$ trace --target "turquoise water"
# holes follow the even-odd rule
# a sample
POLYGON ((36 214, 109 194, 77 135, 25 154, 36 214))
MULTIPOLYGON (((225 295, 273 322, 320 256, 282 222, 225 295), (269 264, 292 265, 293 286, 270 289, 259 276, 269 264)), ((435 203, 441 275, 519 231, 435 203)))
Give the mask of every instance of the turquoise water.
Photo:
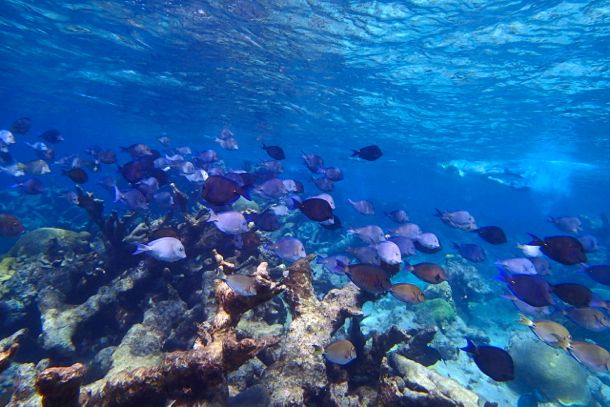
MULTIPOLYGON (((26 144, 43 140, 37 136, 48 129, 59 129, 66 140, 54 146, 57 156, 49 161, 51 173, 39 176, 45 188, 41 195, 26 195, 13 185, 29 178, 0 173, 1 212, 18 216, 27 232, 46 226, 98 233, 83 211, 64 197, 75 185, 61 173, 75 164, 61 165, 58 160, 70 156, 92 159, 84 150, 96 145, 116 152, 120 166, 132 159, 119 148, 142 142, 170 156, 176 147, 189 146, 194 153, 184 157, 192 162, 196 152, 214 148, 228 170, 251 170, 251 165, 269 159, 260 144, 281 146, 286 154, 280 179, 297 179, 306 186, 302 198, 319 193, 302 161, 301 152, 320 154, 326 165, 342 168, 345 179, 335 183, 332 193, 345 229, 321 237, 321 245, 308 242, 302 225, 311 221, 298 214, 290 232, 304 240, 306 251, 326 254, 360 244, 348 236, 346 228, 377 224, 387 232, 396 227, 382 212, 402 208, 422 230, 436 233, 444 247, 439 254, 420 253, 404 262, 434 261, 445 265, 447 255, 456 255, 452 242, 480 244, 487 252, 487 261, 473 265, 477 274, 494 291, 493 310, 483 305, 491 299, 479 300, 468 313, 457 308, 463 325, 487 334, 493 344, 506 348, 513 331, 531 334, 514 322, 519 314, 501 297, 503 285, 495 280, 495 260, 522 255, 515 245, 529 241, 528 232, 543 236, 566 234, 547 221, 550 216, 578 216, 584 228, 573 236, 594 235, 600 247, 589 256, 589 264, 608 264, 608 232, 600 215, 607 212, 610 195, 610 3, 606 1, 324 1, 3 1, 0 6, 0 128, 8 129, 18 117, 31 117, 31 129, 7 147, 14 161, 3 162, 4 167, 38 158, 26 144), (507 233, 508 244, 492 247, 471 234, 449 228, 434 216, 435 210, 469 210, 479 226, 498 225, 507 233), (378 144, 385 155, 371 163, 350 157, 351 149, 378 144), (347 203, 347 199, 372 201, 377 211, 373 217, 359 214, 347 203), (215 140, 224 128, 232 130, 240 149, 224 150, 215 140), (170 137, 169 148, 156 141, 161 136, 170 137)), ((438 363, 435 368, 465 384, 474 379, 474 391, 510 404, 520 396, 540 389, 512 387, 483 380, 463 352, 459 358, 438 363)), ((90 179, 82 186, 106 201, 106 211, 129 212, 124 204, 114 202, 114 194, 96 183, 110 175, 124 191, 131 187, 113 164, 102 164, 99 173, 82 164, 90 179)), ((418 323, 395 315, 403 304, 385 297, 365 304, 369 317, 366 329, 380 329, 393 323, 406 329, 418 323)), ((607 287, 586 278, 578 269, 551 261, 553 283, 575 281, 610 297, 607 287)), ((608 333, 592 333, 565 322, 574 337, 610 348, 608 333)), ((190 208, 193 212, 201 186, 187 181, 174 169, 167 174, 191 197, 190 208)), ((36 361, 48 355, 33 343, 20 362, 36 361)), ((447 340, 444 346, 463 347, 464 328, 448 327, 461 333, 447 340)), ((0 237, 0 250, 7 253, 18 237, 0 237)), ((151 209, 139 216, 161 217, 166 211, 151 203, 151 209)), ((9 335, 23 323, 0 325, 1 338, 9 335)), ((607 373, 586 372, 589 379, 608 383, 607 373)), ((253 195, 260 207, 282 201, 253 195)), ((417 281, 403 270, 392 281, 417 281)), ((332 277, 337 288, 347 284, 345 277, 332 277)), ((61 362, 91 357, 77 352, 61 362)), ((273 242, 281 236, 262 233, 273 242)), ((562 322, 561 309, 552 318, 562 322)))

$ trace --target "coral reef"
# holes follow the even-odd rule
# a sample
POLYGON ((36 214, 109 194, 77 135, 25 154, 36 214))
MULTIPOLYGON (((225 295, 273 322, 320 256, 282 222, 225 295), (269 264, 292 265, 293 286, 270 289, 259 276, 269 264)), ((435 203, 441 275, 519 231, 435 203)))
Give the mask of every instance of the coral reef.
POLYGON ((531 335, 520 334, 512 336, 509 350, 519 374, 516 383, 530 391, 536 391, 552 402, 558 402, 564 405, 587 405, 591 397, 588 387, 584 385, 587 381, 587 372, 583 367, 565 352, 560 349, 553 348, 537 340, 531 335), (535 359, 532 355, 536 355, 535 359))
POLYGON ((393 406, 438 406, 449 407, 453 406, 468 407, 479 407, 479 397, 470 391, 465 389, 453 380, 448 379, 397 353, 391 353, 384 361, 382 367, 382 374, 380 386, 380 401, 382 405, 393 406))

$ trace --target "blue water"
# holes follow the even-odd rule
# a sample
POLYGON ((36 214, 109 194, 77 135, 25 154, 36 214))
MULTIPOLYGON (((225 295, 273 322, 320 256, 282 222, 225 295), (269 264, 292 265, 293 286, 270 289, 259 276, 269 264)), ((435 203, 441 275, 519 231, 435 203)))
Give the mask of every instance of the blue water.
MULTIPOLYGON (((338 215, 348 227, 375 223, 387 230, 395 226, 381 213, 402 207, 423 230, 437 232, 449 253, 452 240, 475 241, 444 226, 433 214, 435 209, 448 210, 468 209, 481 225, 501 225, 507 233, 510 247, 488 250, 489 262, 479 268, 493 281, 493 259, 519 255, 514 244, 528 240, 527 231, 545 236, 560 233, 546 218, 565 214, 593 220, 608 210, 610 195, 610 10, 609 1, 257 1, 239 0, 217 1, 3 1, 0 5, 0 128, 7 128, 20 116, 32 117, 32 129, 9 149, 17 162, 36 159, 24 142, 39 141, 37 135, 51 128, 59 128, 67 141, 56 146, 58 158, 74 154, 86 159, 85 149, 95 144, 117 151, 120 165, 130 160, 118 147, 142 142, 161 149, 156 139, 167 134, 173 147, 189 146, 195 151, 214 148, 229 168, 240 169, 245 163, 268 159, 260 144, 282 145, 287 155, 281 177, 303 180, 307 194, 318 193, 300 157, 302 151, 322 155, 326 165, 341 167, 346 176, 333 190, 338 215), (452 160, 499 162, 508 171, 515 168, 535 175, 519 177, 519 189, 488 178, 484 173, 459 175, 440 166, 452 160), (378 161, 366 162, 349 157, 351 150, 370 144, 379 144, 385 155, 378 161), (224 151, 213 141, 224 127, 231 128, 240 145, 237 151, 224 151), (377 215, 366 219, 346 204, 346 199, 368 199, 376 205, 377 215)), ((51 174, 41 177, 47 189, 40 202, 50 208, 49 215, 26 213, 16 204, 15 177, 0 173, 0 185, 4 191, 2 209, 20 215, 27 230, 43 226, 85 228, 87 222, 78 208, 68 208, 58 193, 75 189, 55 163, 51 174), (50 214, 61 209, 75 213, 72 226, 50 214)), ((107 174, 119 177, 114 166, 103 166, 103 173, 93 174, 84 188, 107 200, 107 209, 126 210, 94 182, 107 174)), ((17 239, 2 237, 0 249, 7 251, 17 239)))

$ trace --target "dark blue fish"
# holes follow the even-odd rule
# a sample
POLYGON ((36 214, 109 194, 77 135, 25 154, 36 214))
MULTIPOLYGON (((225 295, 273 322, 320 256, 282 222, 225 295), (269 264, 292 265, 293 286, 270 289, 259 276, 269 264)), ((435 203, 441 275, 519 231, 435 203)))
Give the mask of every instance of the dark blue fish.
POLYGON ((279 219, 272 210, 268 209, 260 213, 247 215, 248 221, 253 221, 256 227, 260 230, 269 232, 277 230, 281 228, 281 224, 279 219))
POLYGON ((537 275, 523 274, 509 274, 502 270, 501 269, 498 279, 506 283, 510 291, 519 299, 534 307, 542 307, 554 304, 551 294, 551 286, 541 277, 537 275))
POLYGON ((552 285, 551 286, 553 293, 563 301, 577 308, 588 307, 590 306, 593 299, 593 292, 589 288, 577 283, 561 283, 552 285))
POLYGON ((363 264, 348 265, 340 264, 345 270, 345 272, 353 283, 361 290, 374 294, 379 294, 387 292, 392 287, 388 273, 384 269, 379 266, 371 264, 361 263, 363 264))
POLYGON ((482 372, 494 380, 501 382, 513 380, 515 376, 514 371, 514 364, 512 358, 508 352, 500 348, 487 345, 476 346, 470 339, 467 339, 467 346, 460 349, 472 355, 474 361, 481 371, 482 372))
POLYGON ((285 154, 282 148, 278 146, 267 146, 263 143, 262 147, 267 153, 270 157, 276 160, 281 160, 285 159, 285 154))
POLYGON ((564 265, 573 265, 587 262, 585 251, 583 246, 577 238, 570 236, 552 236, 541 239, 531 233, 530 235, 534 240, 528 244, 533 245, 540 246, 543 253, 550 258, 564 265))
POLYGON ((471 231, 478 234, 482 239, 491 244, 497 245, 502 244, 507 242, 506 236, 504 232, 500 227, 496 226, 485 226, 471 231))
POLYGON ((374 161, 380 158, 383 154, 379 146, 375 145, 371 145, 362 148, 358 150, 352 150, 353 152, 352 157, 358 157, 365 160, 370 161, 374 161))
POLYGON ((64 140, 63 136, 61 134, 58 130, 54 129, 50 130, 48 130, 42 133, 39 137, 48 142, 51 143, 55 144, 60 142, 64 140))
POLYGON ((453 243, 454 247, 463 258, 470 261, 475 263, 482 262, 486 260, 486 255, 484 249, 479 246, 475 244, 469 243, 461 244, 453 243))
POLYGON ((597 282, 601 284, 610 286, 610 265, 595 265, 589 266, 584 268, 584 272, 589 275, 590 278, 597 282))
POLYGON ((241 196, 249 200, 251 199, 245 189, 233 180, 219 175, 211 175, 206 180, 203 187, 201 195, 204 200, 213 205, 221 206, 230 204, 236 201, 241 196))
POLYGON ((320 198, 310 198, 300 202, 296 201, 298 200, 293 200, 293 204, 306 216, 310 219, 318 222, 322 222, 330 220, 334 217, 331 206, 328 201, 320 198))

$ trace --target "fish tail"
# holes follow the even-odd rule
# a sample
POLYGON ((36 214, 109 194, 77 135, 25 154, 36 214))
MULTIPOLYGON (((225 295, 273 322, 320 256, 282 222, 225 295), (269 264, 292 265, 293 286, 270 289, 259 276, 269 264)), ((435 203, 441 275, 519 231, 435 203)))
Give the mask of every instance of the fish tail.
POLYGON ((411 264, 406 261, 405 262, 405 267, 403 268, 409 272, 413 272, 414 268, 411 264))
POLYGON ((521 314, 520 313, 518 323, 528 326, 532 326, 534 325, 533 321, 526 317, 525 315, 521 314))
POLYGON ((351 157, 355 157, 359 155, 361 153, 359 152, 361 151, 357 150, 352 149, 352 153, 351 157))
POLYGON ((209 216, 207 220, 207 222, 215 222, 219 220, 219 219, 215 212, 211 209, 209 209, 209 216))
POLYGON ((467 345, 464 347, 459 349, 468 353, 469 353, 473 354, 477 352, 477 348, 475 344, 468 338, 465 338, 467 342, 467 345))
POLYGON ((267 149, 267 145, 266 147, 265 143, 262 143, 261 148, 262 146, 262 149, 266 150, 267 149))
POLYGON ((238 193, 247 200, 250 201, 252 201, 251 194, 251 188, 249 187, 239 187, 237 190, 238 193))
POLYGON ((432 216, 442 217, 443 214, 442 213, 438 208, 435 208, 436 213, 432 216))
POLYGON ((131 254, 133 255, 137 255, 146 252, 151 251, 151 248, 148 246, 144 244, 137 244, 136 250, 131 254))
POLYGON ((539 246, 544 246, 544 241, 537 236, 531 233, 528 233, 528 234, 533 240, 533 244, 539 246))
POLYGON ((504 268, 498 268, 498 276, 495 278, 499 281, 503 282, 507 282, 509 281, 511 276, 510 275, 504 268))

